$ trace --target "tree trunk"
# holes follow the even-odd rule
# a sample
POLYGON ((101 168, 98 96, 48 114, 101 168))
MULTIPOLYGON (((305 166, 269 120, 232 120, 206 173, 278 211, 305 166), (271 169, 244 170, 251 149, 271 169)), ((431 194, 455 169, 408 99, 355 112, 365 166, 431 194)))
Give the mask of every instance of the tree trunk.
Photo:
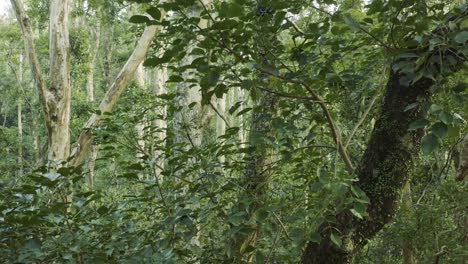
POLYGON ((36 87, 39 93, 39 98, 45 117, 48 135, 48 152, 47 157, 52 170, 56 169, 59 162, 68 158, 70 146, 69 128, 70 114, 70 98, 71 94, 70 83, 70 62, 69 45, 68 22, 68 0, 52 0, 50 4, 49 35, 49 50, 50 74, 49 78, 50 88, 46 89, 43 79, 42 73, 33 41, 33 35, 30 21, 24 10, 23 5, 21 0, 11 0, 19 24, 21 28, 24 41, 36 87))
MULTIPOLYGON (((154 79, 153 91, 155 95, 160 95, 166 93, 166 82, 168 78, 167 67, 162 67, 154 70, 154 79)), ((159 112, 162 118, 154 121, 153 124, 155 127, 160 129, 160 132, 157 132, 156 139, 162 143, 159 144, 165 144, 164 141, 166 137, 166 133, 167 125, 166 120, 167 110, 167 106, 160 106, 162 107, 154 110, 159 112)), ((162 156, 163 152, 159 150, 154 151, 155 164, 154 173, 154 177, 156 177, 160 180, 162 180, 162 176, 161 173, 165 166, 163 157, 162 156)))
MULTIPOLYGON (((391 71, 387 84, 384 98, 379 117, 374 128, 367 148, 355 173, 359 178, 357 185, 366 193, 370 201, 367 211, 368 215, 363 221, 354 217, 347 209, 336 216, 336 223, 326 223, 319 228, 322 238, 320 243, 309 242, 302 256, 302 263, 351 263, 356 253, 388 223, 393 219, 398 209, 402 191, 411 173, 413 166, 413 160, 419 152, 419 147, 423 133, 422 129, 411 131, 407 130, 410 123, 423 117, 424 114, 419 106, 409 110, 404 110, 408 105, 429 99, 434 80, 430 78, 423 77, 408 86, 402 85, 399 80, 409 77, 400 71, 391 71), (341 247, 336 246, 330 239, 330 233, 332 228, 340 230, 343 243, 341 247)), ((460 70, 464 62, 457 57, 458 61, 450 67, 452 71, 460 70)), ((432 34, 443 35, 450 33, 443 25, 440 29, 436 29, 432 34)), ((467 15, 467 10, 451 19, 458 22, 467 15)), ((437 73, 442 72, 441 64, 433 63, 437 73)), ((423 54, 427 46, 422 45, 416 52, 423 54)), ((448 51, 443 51, 441 55, 447 55, 448 51)), ((443 67, 449 67, 447 61, 443 67)), ((463 58, 464 54, 456 54, 463 58)), ((411 59, 401 59, 397 62, 411 59)), ((441 75, 433 77, 440 79, 441 75)))
POLYGON ((17 108, 17 119, 18 139, 18 177, 19 177, 24 174, 23 173, 23 133, 22 114, 22 104, 21 99, 18 99, 17 108))
POLYGON ((69 7, 69 0, 52 0, 50 5, 49 34, 49 46, 50 74, 49 78, 50 84, 50 95, 47 100, 47 104, 50 112, 46 117, 47 122, 49 143, 48 144, 48 159, 53 162, 62 161, 68 158, 70 150, 70 136, 69 129, 71 98, 70 75, 70 54, 68 17, 69 7))
MULTIPOLYGON (((109 89, 100 104, 99 109, 101 113, 111 112, 124 90, 129 81, 132 79, 137 68, 144 59, 150 47, 150 45, 154 37, 160 28, 156 26, 148 26, 143 33, 135 49, 130 57, 119 73, 114 82, 109 89)), ((75 167, 81 164, 91 144, 92 138, 92 130, 103 122, 104 115, 93 114, 84 126, 81 131, 75 147, 72 152, 73 158, 72 163, 75 167)))
MULTIPOLYGON (((411 241, 406 238, 401 242, 403 242, 402 249, 403 259, 403 263, 406 264, 416 264, 417 262, 413 245, 412 245, 411 241)), ((412 206, 413 206, 411 194, 411 183, 409 180, 403 190, 402 205, 403 205, 405 210, 410 213, 412 214, 413 212, 412 206)))
POLYGON ((95 95, 94 81, 95 67, 97 55, 99 49, 100 43, 100 33, 101 29, 99 24, 95 29, 90 29, 91 34, 89 35, 94 39, 94 43, 90 46, 89 53, 88 69, 87 76, 86 89, 87 87, 87 99, 90 103, 95 101, 94 93, 95 95))
MULTIPOLYGON (((272 136, 272 119, 275 112, 277 99, 274 94, 268 93, 260 92, 260 98, 253 109, 248 141, 252 151, 247 154, 249 160, 246 166, 245 173, 246 188, 244 193, 240 198, 251 201, 249 207, 249 218, 255 217, 255 213, 258 209, 263 207, 267 201, 267 192, 269 188, 269 182, 271 175, 271 156, 272 148, 267 139, 272 136)), ((272 29, 272 23, 274 16, 274 12, 269 5, 268 1, 259 1, 256 9, 262 12, 258 12, 255 43, 257 62, 264 67, 275 67, 272 65, 273 59, 269 54, 272 47, 269 45, 274 41, 276 37, 272 29), (264 10, 271 10, 271 12, 263 12, 264 10)), ((240 259, 249 262, 254 262, 254 250, 259 236, 260 228, 257 224, 253 226, 248 226, 244 232, 239 232, 235 239, 236 249, 240 259)), ((265 75, 261 73, 257 75, 257 85, 267 87, 271 77, 265 75)))

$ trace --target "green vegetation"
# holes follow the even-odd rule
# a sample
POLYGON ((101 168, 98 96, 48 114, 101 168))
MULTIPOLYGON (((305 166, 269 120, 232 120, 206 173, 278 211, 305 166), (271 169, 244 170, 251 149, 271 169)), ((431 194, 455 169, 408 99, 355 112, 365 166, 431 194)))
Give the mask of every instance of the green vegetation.
POLYGON ((50 0, 12 0, 8 15, 0 18, 0 164, 0 262, 11 263, 229 263, 468 263, 467 176, 468 167, 467 106, 468 7, 463 1, 381 0, 364 1, 342 0, 305 1, 301 0, 126 0, 50 0))

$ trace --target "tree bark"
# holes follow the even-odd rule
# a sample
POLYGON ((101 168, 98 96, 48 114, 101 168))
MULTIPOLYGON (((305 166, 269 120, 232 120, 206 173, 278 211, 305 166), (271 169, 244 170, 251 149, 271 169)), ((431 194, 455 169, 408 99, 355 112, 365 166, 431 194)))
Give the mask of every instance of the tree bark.
POLYGON ((19 177, 24 174, 23 173, 23 134, 22 115, 22 104, 21 99, 18 99, 17 108, 17 118, 18 138, 18 177, 19 177))
POLYGON ((49 33, 49 47, 50 75, 49 77, 50 85, 49 89, 50 93, 47 102, 50 113, 46 117, 47 122, 49 143, 48 144, 48 159, 53 162, 62 161, 68 158, 70 150, 70 137, 69 128, 71 100, 70 73, 70 55, 69 32, 68 20, 69 4, 69 0, 52 0, 50 6, 49 33))
MULTIPOLYGON (((168 78, 167 67, 162 67, 154 70, 154 78, 153 93, 157 95, 166 94, 166 82, 168 78)), ((166 137, 167 122, 166 124, 167 106, 160 106, 162 107, 154 110, 156 111, 160 111, 159 114, 163 117, 152 122, 155 127, 160 129, 160 132, 157 132, 156 139, 162 143, 159 144, 163 144, 166 137)), ((165 166, 163 157, 162 156, 162 151, 158 150, 154 150, 154 156, 156 165, 154 169, 154 177, 158 179, 158 180, 162 180, 162 176, 161 173, 165 166)))
POLYGON ((102 113, 111 112, 124 90, 130 80, 133 79, 136 69, 144 59, 150 47, 150 45, 154 37, 160 28, 156 26, 148 26, 143 33, 137 45, 132 54, 117 76, 115 80, 107 92, 100 104, 99 107, 101 114, 93 114, 88 120, 80 132, 77 142, 72 152, 72 165, 77 166, 81 164, 90 146, 93 137, 92 130, 96 127, 100 125, 105 117, 102 113))
MULTIPOLYGON (((356 171, 359 180, 357 184, 368 196, 370 203, 367 209, 368 216, 363 220, 359 220, 346 210, 336 215, 336 224, 326 223, 319 228, 322 238, 320 243, 308 242, 302 257, 302 263, 351 263, 356 253, 388 223, 392 220, 398 210, 402 191, 411 173, 413 166, 413 159, 418 156, 420 142, 423 135, 423 130, 409 131, 408 128, 410 123, 423 117, 424 114, 419 106, 409 110, 403 110, 410 104, 429 99, 431 95, 431 88, 434 84, 434 79, 423 77, 408 86, 401 85, 400 80, 408 76, 400 71, 391 71, 387 84, 384 98, 379 117, 376 123, 366 150, 356 171), (336 246, 330 239, 330 234, 332 227, 340 230, 343 243, 341 247, 336 246)), ((451 66, 451 72, 461 69, 464 61, 465 54, 450 50, 458 55, 456 64, 451 66)), ((443 36, 450 33, 443 25, 431 33, 443 36)), ((458 22, 468 15, 466 9, 463 13, 451 17, 450 20, 458 22)), ((441 66, 448 67, 448 63, 442 64, 433 64, 439 74, 442 70, 441 66)), ((427 48, 422 45, 416 50, 422 54, 427 48)), ((447 55, 449 51, 443 51, 440 55, 447 55)), ((400 59, 396 61, 411 60, 416 60, 412 59, 400 59)), ((443 76, 433 76, 438 79, 443 76)))
MULTIPOLYGON (((251 152, 247 153, 248 161, 245 170, 245 178, 246 186, 245 191, 240 198, 250 201, 248 218, 254 217, 257 210, 265 206, 267 202, 267 196, 271 174, 271 161, 272 147, 267 139, 273 136, 272 131, 272 120, 275 112, 277 100, 275 95, 271 93, 260 92, 260 98, 253 109, 249 136, 249 145, 251 152)), ((259 1, 257 5, 257 19, 256 35, 254 40, 257 63, 265 67, 274 67, 273 63, 274 59, 268 54, 272 53, 272 48, 271 44, 276 38, 272 24, 275 12, 271 7, 269 1, 259 1)), ((245 231, 239 232, 235 240, 235 246, 240 260, 246 261, 250 263, 254 261, 255 248, 259 235, 260 229, 259 225, 247 226, 245 231), (250 251, 246 251, 249 247, 250 251)), ((270 77, 260 72, 256 77, 256 84, 260 87, 266 88, 270 81, 270 77)))
POLYGON ((58 165, 57 163, 67 158, 69 154, 70 144, 69 130, 70 112, 70 99, 71 95, 70 80, 70 64, 68 22, 68 0, 52 0, 50 4, 49 35, 49 50, 50 74, 49 79, 50 85, 49 89, 46 89, 42 73, 35 48, 31 24, 29 19, 24 10, 22 0, 11 0, 19 24, 21 28, 24 41, 36 87, 39 93, 39 98, 45 117, 48 134, 48 160, 53 169, 58 165))
MULTIPOLYGON (((415 264, 417 263, 417 259, 416 259, 414 246, 413 246, 411 241, 407 238, 404 238, 402 242, 402 246, 403 264, 415 264)), ((411 183, 412 182, 408 181, 405 186, 403 191, 402 204, 407 212, 412 214, 413 212, 412 206, 413 206, 412 198, 411 193, 411 183)))

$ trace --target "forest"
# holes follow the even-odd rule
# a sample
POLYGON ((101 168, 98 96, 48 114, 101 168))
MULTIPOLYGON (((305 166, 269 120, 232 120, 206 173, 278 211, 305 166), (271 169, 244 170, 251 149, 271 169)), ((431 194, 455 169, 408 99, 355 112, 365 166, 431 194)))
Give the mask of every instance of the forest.
POLYGON ((0 263, 213 263, 392 264, 443 263, 468 264, 468 127, 468 4, 461 0, 1 0, 0 32, 0 263))

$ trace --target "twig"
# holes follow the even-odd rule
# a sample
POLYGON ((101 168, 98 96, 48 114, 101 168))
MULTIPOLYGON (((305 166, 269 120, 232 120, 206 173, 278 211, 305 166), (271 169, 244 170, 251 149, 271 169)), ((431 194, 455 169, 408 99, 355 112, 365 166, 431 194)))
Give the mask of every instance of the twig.
POLYGON ((212 103, 213 102, 209 102, 209 104, 211 107, 215 112, 225 123, 228 127, 229 128, 231 127, 229 123, 226 119, 217 109, 212 103))
POLYGON ((274 211, 273 214, 280 225, 287 238, 287 239, 292 241, 292 240, 289 236, 288 232, 285 226, 279 217, 274 211))
MULTIPOLYGON (((385 86, 381 82, 380 87, 375 93, 368 107, 363 114, 360 119, 356 124, 352 130, 345 143, 344 147, 346 150, 350 143, 352 138, 357 131, 358 129, 363 123, 364 122, 373 106, 379 97, 380 97, 381 93, 385 86)), ((382 80, 384 79, 383 77, 382 80)))
POLYGON ((282 229, 278 228, 278 231, 277 231, 273 240, 273 242, 270 249, 266 259, 265 262, 266 264, 270 263, 270 259, 272 255, 273 251, 276 247, 276 245, 279 239, 278 240, 280 233, 281 235, 281 230, 282 229))
POLYGON ((265 92, 277 95, 282 97, 296 99, 308 100, 312 102, 313 103, 318 103, 318 101, 314 100, 314 98, 313 97, 305 96, 299 96, 287 93, 285 93, 269 89, 261 87, 256 87, 256 88, 265 92))
POLYGON ((288 18, 286 18, 286 22, 287 20, 300 35, 304 35, 305 33, 292 21, 288 18))

